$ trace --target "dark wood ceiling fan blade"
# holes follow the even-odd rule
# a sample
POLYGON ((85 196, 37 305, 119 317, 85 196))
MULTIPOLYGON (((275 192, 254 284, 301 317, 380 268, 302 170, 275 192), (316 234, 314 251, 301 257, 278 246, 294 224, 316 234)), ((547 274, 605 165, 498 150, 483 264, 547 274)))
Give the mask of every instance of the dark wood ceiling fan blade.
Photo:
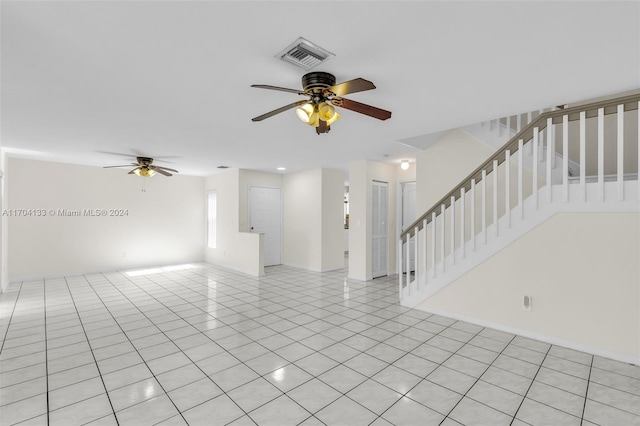
POLYGON ((168 172, 157 167, 151 166, 150 169, 165 176, 172 176, 172 174, 168 172))
POLYGON ((176 173, 180 173, 177 170, 173 169, 167 167, 154 165, 155 166, 150 166, 150 168, 155 169, 161 169, 176 173))
POLYGON ((129 172, 127 173, 130 174, 134 174, 135 170, 139 169, 139 167, 137 167, 135 168, 129 172))
POLYGON ((130 163, 132 164, 123 165, 109 166, 105 166, 102 168, 111 168, 126 167, 130 167, 131 165, 136 166, 138 165, 134 163, 130 163))
POLYGON ((350 100, 345 98, 337 98, 330 101, 333 105, 354 111, 381 120, 386 120, 390 118, 392 113, 389 111, 385 110, 365 104, 355 101, 350 100))
POLYGON ((298 94, 301 95, 305 95, 305 92, 300 90, 294 89, 285 88, 274 86, 269 85, 253 84, 255 85, 251 85, 251 87, 258 88, 280 91, 281 91, 298 94))
POLYGON ((375 89, 376 87, 372 82, 361 78, 357 78, 352 80, 337 84, 333 86, 326 88, 337 96, 341 96, 352 93, 375 89))
POLYGON ((304 104, 308 102, 307 100, 301 100, 287 105, 274 110, 253 118, 252 119, 253 122, 260 121, 283 112, 304 104))

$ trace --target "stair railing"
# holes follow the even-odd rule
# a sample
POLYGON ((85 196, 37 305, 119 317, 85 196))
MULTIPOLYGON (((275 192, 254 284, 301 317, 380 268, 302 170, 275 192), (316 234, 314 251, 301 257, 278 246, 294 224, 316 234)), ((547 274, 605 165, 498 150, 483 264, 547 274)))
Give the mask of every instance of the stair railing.
MULTIPOLYGON (((524 219, 525 200, 532 209, 538 209, 541 195, 546 196, 544 202, 557 202, 553 198, 551 171, 555 165, 556 148, 562 148, 562 184, 561 200, 569 203, 570 193, 575 197, 575 191, 570 191, 569 152, 569 123, 578 121, 578 151, 579 175, 570 180, 579 185, 577 202, 605 201, 604 130, 604 116, 616 114, 616 141, 615 190, 618 202, 625 200, 624 187, 625 174, 624 165, 624 112, 638 111, 638 154, 636 170, 640 169, 640 93, 541 113, 508 140, 505 144, 402 232, 398 244, 399 295, 402 300, 405 289, 410 296, 412 281, 416 290, 447 269, 447 253, 450 265, 455 265, 456 257, 464 259, 468 250, 475 251, 479 240, 483 243, 487 242, 489 227, 494 237, 499 236, 499 225, 510 228, 514 213, 518 220, 524 219), (590 118, 597 118, 597 172, 593 177, 597 183, 597 191, 587 197, 586 120, 590 118), (524 148, 530 149, 534 165, 531 170, 531 183, 528 188, 524 186, 523 165, 524 148), (517 169, 516 192, 511 183, 511 164, 517 169), (537 164, 546 161, 546 176, 539 176, 537 164), (410 244, 414 245, 415 261, 412 269, 410 255, 410 244), (560 146, 556 145, 556 126, 560 126, 560 146), (500 167, 503 175, 502 189, 499 188, 498 176, 500 167), (488 186, 492 192, 490 201, 488 195, 488 186)), ((507 128, 512 128, 507 119, 507 128)))

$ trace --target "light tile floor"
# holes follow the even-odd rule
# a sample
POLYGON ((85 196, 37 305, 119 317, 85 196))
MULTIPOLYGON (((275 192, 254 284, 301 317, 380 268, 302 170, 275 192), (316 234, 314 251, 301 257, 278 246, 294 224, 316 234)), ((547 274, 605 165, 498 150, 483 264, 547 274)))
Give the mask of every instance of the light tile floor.
POLYGON ((104 273, 12 284, 0 298, 0 425, 44 425, 278 425, 517 425, 640 425, 640 368, 455 320, 399 306, 395 276, 364 283, 346 279, 346 270, 317 273, 282 266, 267 268, 267 276, 257 279, 201 263, 188 269, 162 268, 131 276, 126 273, 104 273))

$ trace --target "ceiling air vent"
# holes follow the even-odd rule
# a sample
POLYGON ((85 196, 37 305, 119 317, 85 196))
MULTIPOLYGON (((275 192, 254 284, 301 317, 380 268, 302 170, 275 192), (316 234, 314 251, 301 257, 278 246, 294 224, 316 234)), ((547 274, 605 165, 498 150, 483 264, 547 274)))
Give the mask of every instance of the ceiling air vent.
POLYGON ((301 37, 277 54, 276 57, 284 61, 291 63, 307 70, 311 69, 336 55, 316 45, 301 37))

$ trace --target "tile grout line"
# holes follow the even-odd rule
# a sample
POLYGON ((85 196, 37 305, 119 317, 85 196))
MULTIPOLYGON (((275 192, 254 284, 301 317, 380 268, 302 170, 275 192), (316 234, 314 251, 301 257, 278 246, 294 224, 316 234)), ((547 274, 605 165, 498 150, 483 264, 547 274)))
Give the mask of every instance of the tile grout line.
POLYGON ((47 310, 46 287, 46 280, 42 279, 43 293, 43 297, 44 319, 44 329, 45 351, 45 360, 46 394, 46 398, 47 416, 46 414, 47 421, 47 425, 51 424, 50 423, 50 412, 49 389, 49 377, 48 370, 49 372, 48 361, 48 350, 47 327, 47 310))
POLYGON ((591 363, 589 371, 589 375, 587 379, 587 386, 585 391, 584 402, 582 412, 580 419, 580 424, 581 426, 584 422, 584 415, 586 410, 587 398, 588 400, 589 385, 591 381, 591 375, 593 367, 594 356, 592 354, 591 359, 591 363))
MULTIPOLYGON (((406 396, 409 393, 424 380, 428 380, 428 376, 440 366, 447 368, 444 364, 446 362, 457 353, 460 349, 466 345, 466 342, 455 352, 453 352, 445 359, 439 363, 433 362, 438 366, 425 376, 421 378, 421 381, 417 383, 410 389, 401 396, 406 397, 412 400, 411 398, 406 396)), ((446 327, 442 330, 421 344, 425 344, 432 339, 437 336, 441 335, 441 333, 448 329, 458 321, 455 322, 446 327)), ((485 328, 483 327, 474 334, 472 338, 468 339, 470 340, 479 335, 485 328)), ((378 418, 382 417, 384 413, 391 409, 398 401, 397 401, 389 407, 382 413, 378 417, 378 418)), ((428 407, 418 401, 414 401, 417 403, 430 409, 439 414, 441 414, 432 408, 428 407)), ((447 416, 446 415, 442 421, 446 420, 447 416)), ((437 385, 439 384, 429 381, 437 385)), ((429 319, 426 317, 425 321, 429 319)), ((445 335, 440 337, 446 337, 445 335)), ((410 351, 406 353, 410 353, 410 351)), ((400 400, 401 398, 397 399, 400 400)), ((451 339, 454 340, 456 339, 451 339)), ((461 343, 463 342, 458 342, 461 343)), ((434 361, 429 361, 432 362, 434 361)), ((405 371, 407 370, 402 370, 405 371)))
POLYGON ((536 378, 546 359, 550 352, 553 345, 549 345, 549 347, 536 372, 536 373, 532 379, 530 384, 526 392, 525 393, 523 398, 513 416, 513 418, 510 424, 511 425, 512 425, 516 418, 518 413, 521 409, 522 405, 527 398, 527 396, 531 388, 535 382, 535 378, 536 378))
POLYGON ((120 425, 117 417, 110 397, 108 391, 104 382, 103 376, 96 358, 95 359, 95 354, 89 338, 86 331, 82 318, 78 310, 76 302, 66 277, 64 277, 64 281, 66 286, 75 310, 77 315, 88 345, 90 349, 93 359, 97 369, 110 406, 117 425, 120 425))
POLYGON ((4 348, 4 345, 7 339, 7 335, 8 335, 12 320, 15 313, 15 310, 17 306, 20 295, 22 290, 23 283, 21 280, 20 285, 20 287, 15 298, 11 314, 9 317, 9 321, 6 328, 4 336, 2 340, 2 344, 0 346, 0 355, 1 355, 4 348))
MULTIPOLYGON (((512 343, 515 339, 517 335, 513 335, 513 336, 496 357, 476 380, 470 388, 466 391, 462 397, 454 407, 448 413, 443 421, 444 422, 458 405, 467 395, 470 390, 480 381, 482 377, 494 364, 497 359, 502 355, 509 356, 503 353, 512 343)), ((494 407, 492 407, 480 401, 476 401, 474 398, 469 398, 475 401, 492 409, 507 415, 509 415, 494 407)), ((495 368, 502 369, 496 366, 495 368)), ((486 382, 490 384, 492 383, 486 382)))

